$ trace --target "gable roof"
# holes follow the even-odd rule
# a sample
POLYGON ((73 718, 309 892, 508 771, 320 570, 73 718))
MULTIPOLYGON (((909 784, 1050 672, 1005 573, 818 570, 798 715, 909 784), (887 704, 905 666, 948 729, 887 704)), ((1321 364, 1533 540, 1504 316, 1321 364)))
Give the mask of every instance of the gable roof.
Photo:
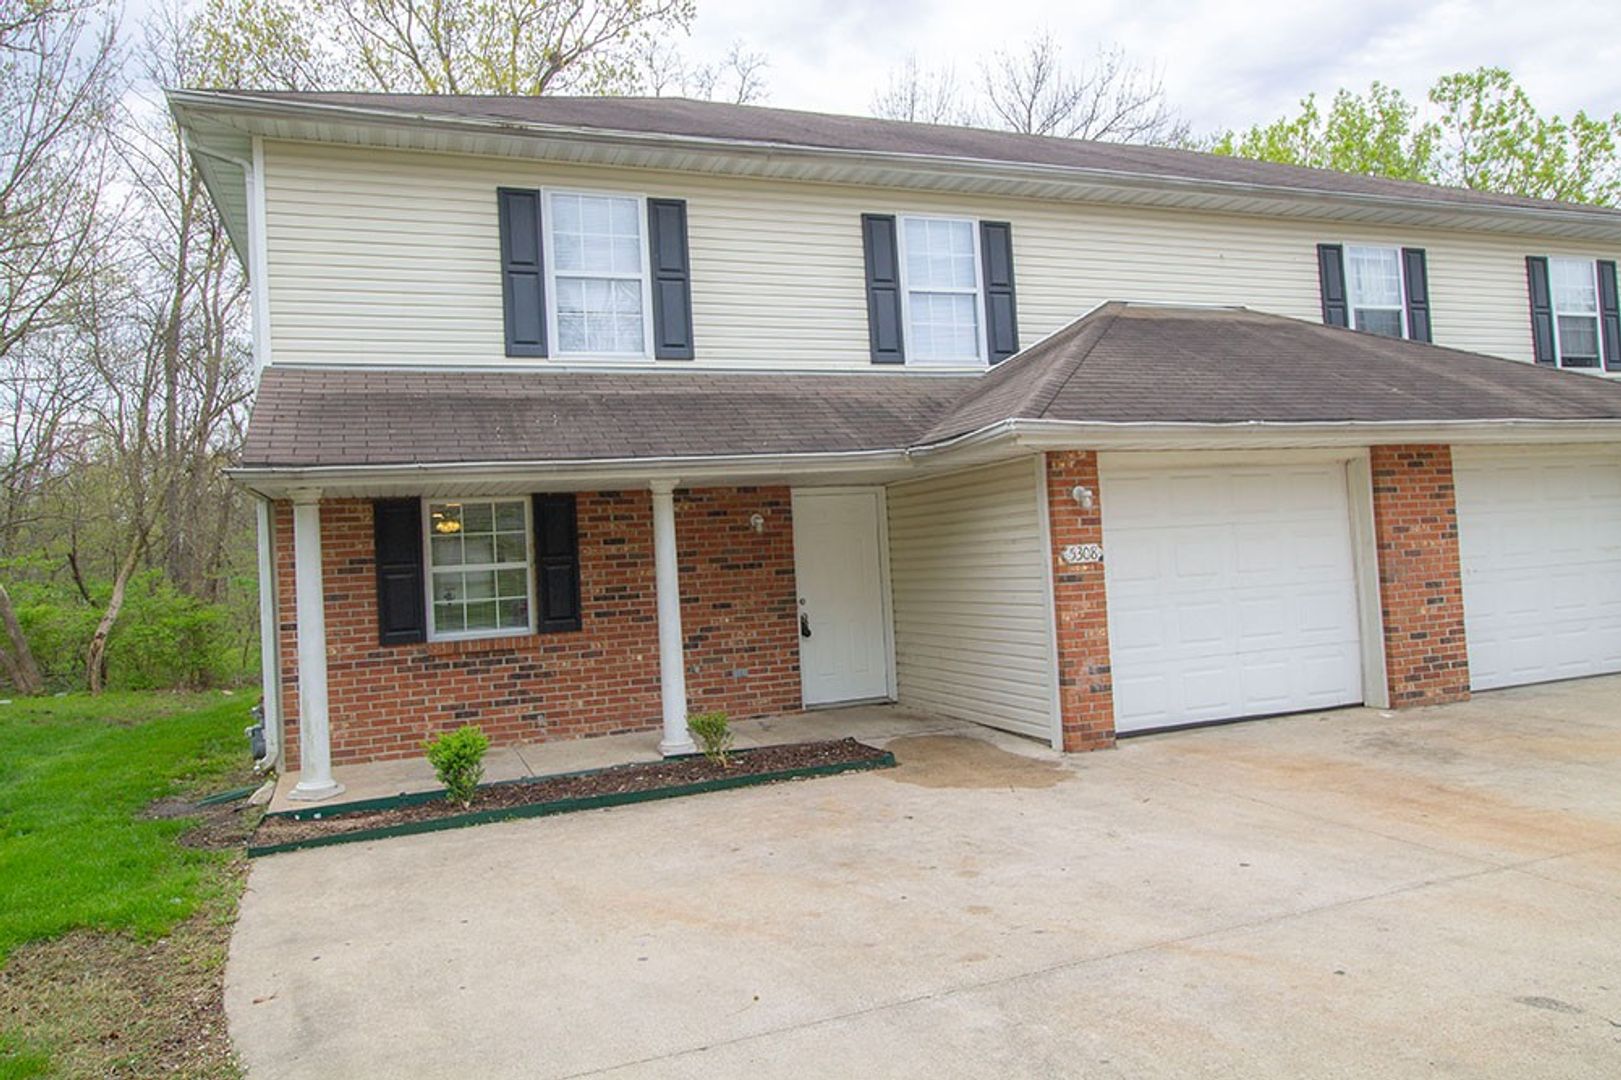
POLYGON ((1096 425, 1207 425, 1242 432, 1259 426, 1621 422, 1621 382, 1244 310, 1110 303, 979 377, 889 373, 822 375, 680 371, 608 372, 368 370, 273 366, 265 370, 242 453, 242 471, 507 463, 513 464, 892 452, 937 448, 963 436, 1030 421, 1096 425))
POLYGON ((224 95, 301 104, 345 106, 423 117, 478 119, 547 127, 691 137, 725 142, 832 150, 863 151, 965 159, 1011 165, 1043 165, 1174 178, 1264 185, 1311 192, 1408 196, 1446 203, 1508 207, 1551 207, 1571 204, 1252 160, 1183 149, 1013 133, 996 130, 664 97, 514 96, 238 91, 217 91, 224 95))

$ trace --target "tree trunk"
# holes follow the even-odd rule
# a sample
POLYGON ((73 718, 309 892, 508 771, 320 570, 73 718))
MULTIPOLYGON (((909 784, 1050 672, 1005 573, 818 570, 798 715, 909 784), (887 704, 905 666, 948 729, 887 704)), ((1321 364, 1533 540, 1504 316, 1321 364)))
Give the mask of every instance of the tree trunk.
POLYGON ((105 688, 106 674, 105 659, 107 642, 124 602, 128 583, 137 568, 145 539, 143 535, 137 538, 116 574, 110 598, 93 636, 87 653, 86 667, 89 690, 93 694, 100 694, 105 688))
POLYGON ((0 583, 0 622, 3 626, 10 648, 0 648, 0 661, 18 694, 26 696, 38 695, 44 691, 44 680, 18 620, 8 591, 0 583))

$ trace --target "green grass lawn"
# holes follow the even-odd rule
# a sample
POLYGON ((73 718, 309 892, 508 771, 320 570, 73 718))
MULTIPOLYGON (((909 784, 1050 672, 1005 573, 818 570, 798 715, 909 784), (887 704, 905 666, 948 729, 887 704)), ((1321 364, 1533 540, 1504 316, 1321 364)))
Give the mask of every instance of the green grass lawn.
MULTIPOLYGON (((150 1038, 174 1041, 160 1029, 166 1015, 180 1021, 180 1012, 148 998, 184 984, 194 996, 199 976, 215 984, 242 874, 240 852, 196 850, 175 842, 194 819, 148 819, 142 812, 159 797, 194 797, 246 782, 247 752, 243 733, 253 696, 214 694, 129 693, 22 700, 0 705, 0 1053, 0 1078, 39 1075, 151 1075, 159 1059, 145 1057, 142 1043, 150 1038), (82 1043, 89 1038, 111 1044, 106 1055, 86 1057, 82 1043), (183 977, 163 973, 165 964, 181 964, 183 977), (151 1016, 120 1017, 130 1006, 151 1016)), ((202 1060, 190 1075, 220 1075, 214 1064, 202 1060)))

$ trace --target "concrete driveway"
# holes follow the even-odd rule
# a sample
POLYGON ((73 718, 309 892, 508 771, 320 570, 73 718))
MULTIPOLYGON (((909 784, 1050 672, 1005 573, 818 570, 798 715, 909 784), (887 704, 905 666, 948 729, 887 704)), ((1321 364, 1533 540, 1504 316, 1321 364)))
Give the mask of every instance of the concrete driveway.
POLYGON ((896 741, 900 769, 273 857, 255 864, 227 969, 231 1031, 252 1077, 570 1077, 1394 1076, 1617 1077, 1621 1066, 1621 678, 1484 694, 1472 703, 1393 715, 1356 709, 1146 738, 1066 761, 1019 739, 924 736, 896 741))

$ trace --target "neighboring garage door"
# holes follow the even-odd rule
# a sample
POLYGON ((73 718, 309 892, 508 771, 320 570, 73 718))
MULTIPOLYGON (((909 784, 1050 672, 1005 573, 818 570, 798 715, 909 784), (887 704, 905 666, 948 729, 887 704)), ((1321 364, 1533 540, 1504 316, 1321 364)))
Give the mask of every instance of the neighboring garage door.
POLYGON ((1116 727, 1120 732, 1355 704, 1363 700, 1359 620, 1346 473, 1343 463, 1138 470, 1106 464, 1101 480, 1108 613, 1116 727))
POLYGON ((1490 453, 1458 451, 1454 465, 1468 655, 1472 688, 1485 689, 1621 671, 1621 457, 1596 453, 1490 453))

